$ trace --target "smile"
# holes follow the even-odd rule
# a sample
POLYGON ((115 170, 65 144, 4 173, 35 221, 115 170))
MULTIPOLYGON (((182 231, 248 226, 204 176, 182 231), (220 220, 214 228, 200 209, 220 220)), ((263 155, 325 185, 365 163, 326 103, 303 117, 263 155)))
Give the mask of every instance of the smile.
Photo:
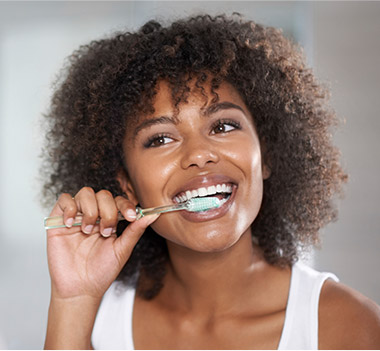
POLYGON ((180 211, 176 214, 188 221, 193 222, 203 222, 217 219, 226 215, 234 204, 238 187, 238 180, 223 174, 207 174, 209 175, 195 177, 190 179, 186 182, 182 183, 178 188, 174 190, 170 197, 174 203, 179 203, 187 201, 193 198, 212 197, 217 197, 221 202, 219 207, 199 212, 180 211))
POLYGON ((223 183, 221 184, 214 185, 207 187, 201 187, 197 189, 183 191, 176 195, 173 200, 176 203, 184 202, 192 198, 212 196, 217 196, 220 200, 224 200, 223 203, 228 200, 229 197, 232 192, 233 185, 229 183, 223 183))

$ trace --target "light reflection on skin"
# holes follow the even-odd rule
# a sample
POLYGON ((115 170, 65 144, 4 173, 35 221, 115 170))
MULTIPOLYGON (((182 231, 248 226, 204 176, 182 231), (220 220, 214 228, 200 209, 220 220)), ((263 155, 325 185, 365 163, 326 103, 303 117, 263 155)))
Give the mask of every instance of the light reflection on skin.
POLYGON ((149 207, 172 203, 177 191, 190 183, 195 189, 203 184, 216 185, 213 177, 226 177, 236 184, 234 196, 225 214, 199 222, 195 214, 189 221, 179 212, 162 215, 152 226, 155 231, 172 243, 198 252, 219 252, 231 247, 245 234, 250 235, 250 226, 256 217, 261 205, 263 188, 263 180, 269 177, 269 169, 262 163, 260 143, 251 115, 238 93, 231 85, 223 82, 218 91, 220 107, 210 109, 212 96, 209 85, 204 86, 209 92, 207 109, 212 112, 204 114, 204 98, 193 88, 187 103, 180 103, 178 116, 174 116, 170 89, 164 81, 158 84, 158 91, 153 104, 155 111, 153 115, 146 116, 138 128, 138 133, 134 136, 127 134, 124 143, 124 150, 129 178, 121 182, 129 198, 135 203, 139 203, 144 207, 149 207), (223 126, 215 127, 219 121, 223 121, 223 126))

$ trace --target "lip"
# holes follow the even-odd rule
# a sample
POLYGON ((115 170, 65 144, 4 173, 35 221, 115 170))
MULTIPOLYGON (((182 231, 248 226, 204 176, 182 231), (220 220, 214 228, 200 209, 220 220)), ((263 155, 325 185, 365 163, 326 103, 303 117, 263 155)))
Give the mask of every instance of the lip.
POLYGON ((202 222, 217 219, 224 216, 228 212, 234 201, 236 194, 238 186, 234 183, 232 187, 232 192, 228 200, 220 207, 213 209, 201 212, 190 212, 185 210, 178 212, 182 217, 191 222, 202 222))
POLYGON ((232 205, 234 201, 236 194, 238 186, 236 180, 232 178, 225 175, 219 174, 214 174, 210 175, 202 176, 195 177, 189 180, 189 181, 182 185, 173 192, 171 198, 174 203, 174 197, 179 194, 188 190, 192 190, 197 189, 203 187, 215 186, 218 184, 223 184, 228 183, 232 185, 232 192, 228 200, 220 207, 206 211, 199 212, 179 211, 178 213, 185 219, 192 222, 201 222, 220 218, 226 214, 232 205))
POLYGON ((191 179, 173 192, 171 196, 172 201, 175 202, 174 197, 179 194, 188 190, 194 190, 203 187, 216 186, 217 184, 230 183, 233 187, 233 188, 237 186, 237 181, 225 175, 217 174, 212 174, 214 175, 200 176, 191 179))

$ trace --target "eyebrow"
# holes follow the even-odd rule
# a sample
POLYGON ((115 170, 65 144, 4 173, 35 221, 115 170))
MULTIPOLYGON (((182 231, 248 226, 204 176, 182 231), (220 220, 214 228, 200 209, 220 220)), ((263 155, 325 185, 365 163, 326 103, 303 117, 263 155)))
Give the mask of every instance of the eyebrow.
POLYGON ((137 135, 140 131, 153 125, 160 124, 177 124, 178 122, 176 118, 167 116, 159 116, 161 117, 156 117, 151 119, 147 119, 142 122, 136 127, 134 132, 134 136, 138 136, 137 135))
MULTIPOLYGON (((177 118, 173 116, 158 116, 160 117, 155 117, 151 119, 147 119, 140 123, 135 129, 133 134, 135 139, 139 132, 144 129, 154 125, 161 124, 172 124, 176 125, 179 122, 177 118)), ((202 115, 206 116, 206 117, 211 115, 221 110, 233 109, 237 109, 246 114, 242 107, 238 105, 231 102, 221 102, 219 103, 215 103, 208 107, 204 109, 202 115)))
POLYGON ((245 115, 245 112, 242 107, 238 105, 231 102, 219 102, 221 103, 217 103, 213 104, 207 108, 206 107, 205 114, 207 116, 213 114, 221 110, 233 109, 237 109, 244 113, 245 115))

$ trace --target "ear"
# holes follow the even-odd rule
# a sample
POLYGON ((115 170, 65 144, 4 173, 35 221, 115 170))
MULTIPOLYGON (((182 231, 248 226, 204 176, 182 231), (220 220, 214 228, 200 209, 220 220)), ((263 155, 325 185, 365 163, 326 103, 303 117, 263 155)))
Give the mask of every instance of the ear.
POLYGON ((264 162, 263 161, 262 168, 262 176, 264 180, 265 180, 269 178, 271 174, 271 170, 269 166, 264 162))
POLYGON ((139 204, 138 203, 137 197, 132 184, 129 178, 127 173, 124 169, 120 169, 117 175, 117 179, 119 183, 121 188, 128 199, 129 200, 135 205, 139 204))
POLYGON ((264 180, 268 179, 270 177, 271 173, 271 170, 270 163, 271 165, 269 153, 268 155, 266 144, 264 140, 261 140, 260 145, 261 143, 262 162, 262 176, 264 180))

